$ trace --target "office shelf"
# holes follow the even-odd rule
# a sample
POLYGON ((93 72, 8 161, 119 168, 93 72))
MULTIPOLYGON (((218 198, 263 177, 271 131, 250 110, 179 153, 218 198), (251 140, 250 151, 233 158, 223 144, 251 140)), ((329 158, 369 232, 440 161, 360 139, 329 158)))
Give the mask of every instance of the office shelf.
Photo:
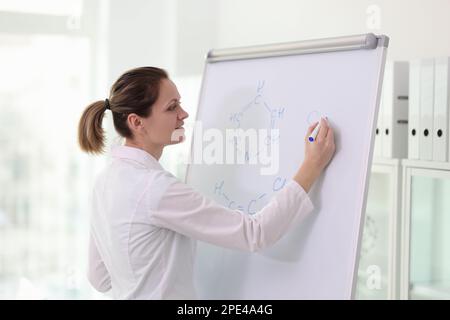
POLYGON ((391 159, 375 158, 372 164, 365 218, 360 253, 357 289, 355 295, 356 299, 396 299, 398 295, 398 283, 397 279, 399 238, 398 223, 401 201, 401 161, 397 159, 391 159))

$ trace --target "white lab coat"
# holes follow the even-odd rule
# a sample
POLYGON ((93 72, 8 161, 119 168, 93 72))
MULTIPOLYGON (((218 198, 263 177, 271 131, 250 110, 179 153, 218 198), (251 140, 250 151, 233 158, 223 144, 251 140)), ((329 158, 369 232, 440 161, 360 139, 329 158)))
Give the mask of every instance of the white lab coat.
POLYGON ((196 239, 228 248, 253 252, 272 245, 286 233, 290 226, 301 220, 312 211, 313 206, 307 194, 297 182, 291 180, 271 200, 264 208, 254 215, 248 215, 236 210, 232 210, 214 202, 180 181, 163 169, 157 160, 143 150, 125 146, 115 146, 112 151, 112 161, 98 176, 93 190, 88 275, 89 282, 99 291, 104 292, 112 289, 113 297, 117 299, 195 299, 196 295, 193 280, 193 269, 196 239))

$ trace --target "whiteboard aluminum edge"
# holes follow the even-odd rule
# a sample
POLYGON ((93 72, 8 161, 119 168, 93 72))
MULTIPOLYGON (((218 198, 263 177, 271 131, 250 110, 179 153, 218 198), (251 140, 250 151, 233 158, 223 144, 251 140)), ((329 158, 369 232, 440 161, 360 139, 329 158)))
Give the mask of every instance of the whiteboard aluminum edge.
POLYGON ((215 62, 269 57, 317 53, 367 49, 365 50, 375 49, 380 46, 387 47, 389 43, 389 38, 384 35, 378 36, 372 33, 356 35, 310 40, 262 45, 241 47, 220 49, 214 49, 209 51, 207 57, 207 62, 211 63, 215 62))
MULTIPOLYGON (((199 90, 197 106, 195 123, 199 120, 200 112, 200 106, 202 99, 202 95, 205 84, 205 80, 207 72, 208 59, 208 55, 205 55, 205 63, 203 67, 202 77, 201 81, 201 85, 199 90)), ((185 174, 184 182, 187 183, 188 181, 191 161, 193 156, 195 139, 195 126, 194 129, 192 133, 190 150, 189 161, 186 169, 185 174)))
MULTIPOLYGON (((369 146, 367 162, 366 171, 364 177, 362 188, 364 188, 363 198, 362 198, 360 211, 361 213, 359 222, 355 222, 359 224, 358 233, 358 239, 356 249, 356 251, 353 256, 356 259, 353 263, 354 267, 352 281, 351 291, 348 295, 349 299, 354 299, 355 297, 357 283, 360 255, 360 248, 362 241, 363 228, 365 219, 366 210, 369 185, 368 181, 370 177, 373 157, 375 138, 374 131, 375 133, 380 105, 381 91, 384 75, 387 50, 387 46, 381 46, 381 50, 382 50, 380 59, 381 67, 379 71, 378 78, 376 102, 375 113, 373 117, 371 132, 371 137, 369 146)), ((382 38, 385 37, 388 42, 388 37, 383 35, 382 38)))

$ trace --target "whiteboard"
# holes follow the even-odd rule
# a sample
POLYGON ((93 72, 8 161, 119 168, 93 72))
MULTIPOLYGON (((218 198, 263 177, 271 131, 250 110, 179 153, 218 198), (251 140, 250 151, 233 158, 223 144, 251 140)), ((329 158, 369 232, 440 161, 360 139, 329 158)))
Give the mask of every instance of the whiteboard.
MULTIPOLYGON (((358 266, 359 247, 367 193, 368 177, 372 159, 372 151, 388 37, 370 34, 366 35, 292 43, 287 45, 251 47, 221 51, 215 55, 211 50, 205 65, 197 119, 205 130, 215 128, 223 132, 230 128, 270 128, 278 130, 279 135, 271 138, 279 144, 279 169, 275 174, 261 175, 261 164, 189 164, 185 182, 222 205, 251 214, 264 206, 296 172, 304 158, 304 139, 308 126, 321 115, 327 116, 335 131, 336 152, 332 161, 308 194, 316 209, 300 224, 295 226, 272 247, 253 253, 237 251, 198 242, 195 270, 195 283, 200 299, 353 299, 358 266), (373 44, 368 48, 369 39, 373 44)), ((251 157, 246 152, 246 161, 251 157)))

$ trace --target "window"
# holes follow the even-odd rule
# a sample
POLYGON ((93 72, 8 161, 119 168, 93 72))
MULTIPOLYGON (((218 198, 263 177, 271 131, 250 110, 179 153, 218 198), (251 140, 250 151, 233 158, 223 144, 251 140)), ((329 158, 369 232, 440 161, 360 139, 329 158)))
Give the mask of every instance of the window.
POLYGON ((0 155, 0 183, 2 187, 0 194, 0 298, 35 298, 66 299, 99 297, 88 284, 85 274, 87 259, 87 252, 90 186, 96 169, 95 163, 102 161, 82 154, 77 145, 77 124, 82 111, 89 101, 90 84, 90 42, 87 37, 64 35, 4 34, 0 35, 0 69, 2 73, 0 80, 0 141, 2 148, 0 155))

